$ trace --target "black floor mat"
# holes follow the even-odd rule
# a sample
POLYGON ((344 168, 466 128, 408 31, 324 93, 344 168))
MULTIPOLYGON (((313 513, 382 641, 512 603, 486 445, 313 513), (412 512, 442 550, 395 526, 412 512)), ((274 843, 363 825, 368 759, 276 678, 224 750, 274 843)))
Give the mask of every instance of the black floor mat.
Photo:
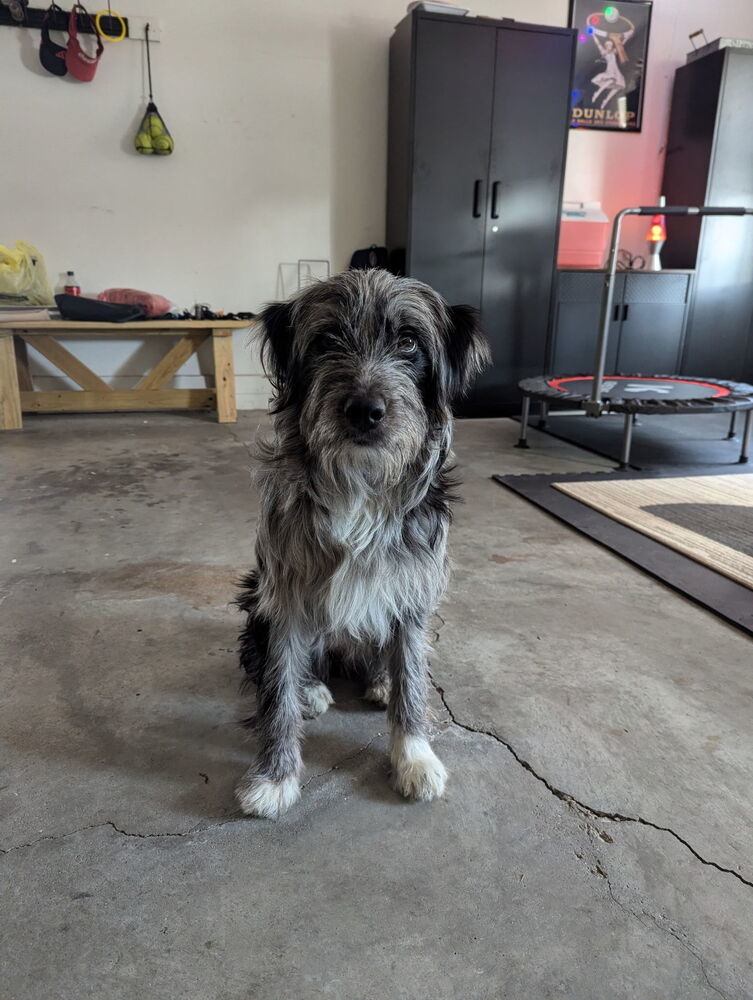
MULTIPOLYGON (((630 471, 618 472, 545 475, 492 476, 494 480, 528 500, 583 534, 603 545, 643 570, 747 633, 753 636, 753 592, 748 588, 645 535, 622 524, 552 487, 552 482, 583 481, 598 479, 637 478, 720 474, 721 468, 706 465, 657 469, 638 474, 630 471)), ((734 465, 726 470, 731 474, 750 472, 750 466, 734 465)), ((690 418, 654 418, 659 419, 694 419, 690 418)))

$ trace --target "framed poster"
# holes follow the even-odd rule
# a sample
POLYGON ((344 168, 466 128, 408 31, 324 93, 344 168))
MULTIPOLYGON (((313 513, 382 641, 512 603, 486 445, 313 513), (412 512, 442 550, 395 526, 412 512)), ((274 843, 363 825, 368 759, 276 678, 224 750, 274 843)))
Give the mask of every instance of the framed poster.
POLYGON ((602 5, 594 0, 570 0, 570 26, 578 30, 572 98, 571 127, 630 132, 641 132, 645 81, 652 4, 651 0, 620 0, 602 5))

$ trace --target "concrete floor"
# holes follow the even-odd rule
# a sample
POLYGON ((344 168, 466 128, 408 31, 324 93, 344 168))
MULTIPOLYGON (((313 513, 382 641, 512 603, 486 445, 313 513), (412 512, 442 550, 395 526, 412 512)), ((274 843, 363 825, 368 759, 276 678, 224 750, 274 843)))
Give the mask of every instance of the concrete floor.
POLYGON ((253 750, 234 722, 244 706, 237 693, 233 580, 250 563, 257 507, 248 483, 249 445, 262 416, 248 413, 232 428, 203 417, 161 415, 29 417, 25 430, 0 437, 0 647, 2 654, 0 793, 0 997, 4 1000, 178 1000, 308 1000, 312 998, 659 1000, 753 997, 753 660, 749 639, 489 480, 490 473, 600 471, 606 462, 533 431, 537 447, 527 454, 511 449, 517 427, 509 421, 462 422, 456 446, 466 487, 451 542, 456 572, 438 624, 434 661, 436 745, 452 776, 446 799, 414 806, 398 798, 387 785, 384 714, 365 707, 346 683, 336 687, 337 707, 307 727, 303 800, 278 824, 240 818, 231 791, 253 750))

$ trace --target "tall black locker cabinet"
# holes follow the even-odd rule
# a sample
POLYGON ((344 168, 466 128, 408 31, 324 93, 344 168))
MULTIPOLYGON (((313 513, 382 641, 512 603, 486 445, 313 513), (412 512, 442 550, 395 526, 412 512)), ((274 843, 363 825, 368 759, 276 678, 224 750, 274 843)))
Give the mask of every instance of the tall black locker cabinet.
POLYGON ((518 379, 544 372, 546 359, 568 127, 575 32, 567 29, 413 11, 397 27, 390 44, 390 77, 387 240, 394 267, 433 286, 452 304, 468 303, 480 309, 494 358, 491 370, 482 376, 460 412, 477 415, 504 413, 519 405, 518 379))
MULTIPOLYGON (((662 190, 669 204, 684 205, 753 206, 753 51, 727 48, 694 61, 676 70, 662 190)), ((667 218, 668 239, 661 257, 666 268, 696 268, 694 291, 689 311, 681 373, 745 381, 753 381, 753 217, 667 218)))

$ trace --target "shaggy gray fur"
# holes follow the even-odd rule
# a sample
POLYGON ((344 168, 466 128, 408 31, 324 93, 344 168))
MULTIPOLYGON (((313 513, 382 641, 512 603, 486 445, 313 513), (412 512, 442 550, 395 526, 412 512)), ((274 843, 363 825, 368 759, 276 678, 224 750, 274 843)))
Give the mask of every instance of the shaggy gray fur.
POLYGON ((323 684, 332 657, 361 670, 373 699, 389 698, 388 712, 393 729, 393 768, 410 776, 395 779, 402 793, 425 798, 441 793, 444 779, 433 782, 412 759, 417 753, 441 766, 424 740, 427 685, 427 620, 442 596, 447 579, 446 545, 451 503, 452 398, 466 389, 489 356, 472 309, 449 306, 426 285, 379 270, 350 271, 305 289, 289 302, 269 306, 261 316, 263 357, 274 386, 275 441, 262 447, 261 512, 256 550, 257 569, 247 577, 239 603, 248 616, 241 638, 241 663, 257 686, 260 755, 238 785, 238 798, 245 812, 274 817, 297 798, 302 718, 327 708, 329 694, 323 684))

